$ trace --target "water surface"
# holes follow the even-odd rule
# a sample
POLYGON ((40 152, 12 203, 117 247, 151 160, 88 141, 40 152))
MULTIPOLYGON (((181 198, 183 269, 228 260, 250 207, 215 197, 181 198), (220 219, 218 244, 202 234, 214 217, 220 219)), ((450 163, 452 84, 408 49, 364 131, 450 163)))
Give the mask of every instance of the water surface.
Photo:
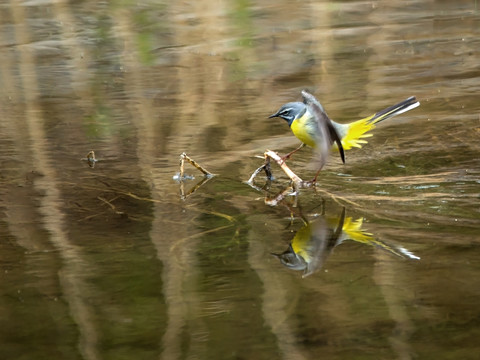
MULTIPOLYGON (((0 356, 5 359, 178 359, 182 358, 239 359, 395 359, 473 359, 478 357, 480 278, 480 167, 478 157, 480 146, 480 18, 476 1, 341 2, 198 1, 191 4, 184 2, 13 1, 0 3, 0 262, 2 277, 0 288, 0 356), (303 88, 313 92, 333 119, 342 122, 354 121, 415 94, 422 106, 379 125, 365 147, 348 151, 346 166, 334 156, 321 174, 317 189, 305 189, 273 206, 271 201, 290 185, 279 168, 272 166, 276 180, 269 185, 261 174, 254 188, 244 183, 258 166, 265 148, 285 153, 299 144, 283 120, 266 118, 287 101, 298 101, 303 88), (302 242, 318 254, 312 273, 285 267, 277 256, 302 242), (181 184, 173 180, 183 151, 217 175, 202 184, 202 173, 186 165, 187 174, 196 177, 181 184), (312 223, 315 242, 304 238, 306 222, 312 223), (82 159, 93 149, 98 160, 93 167, 82 159), (342 235, 332 237, 340 227, 342 235)), ((303 149, 288 162, 301 178, 312 178, 311 150, 303 149)))

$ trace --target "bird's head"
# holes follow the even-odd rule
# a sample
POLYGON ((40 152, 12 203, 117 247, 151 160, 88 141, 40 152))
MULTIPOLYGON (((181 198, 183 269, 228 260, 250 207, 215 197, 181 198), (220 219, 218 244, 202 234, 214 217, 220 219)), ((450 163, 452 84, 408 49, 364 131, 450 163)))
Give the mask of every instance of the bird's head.
POLYGON ((290 245, 288 249, 284 252, 280 254, 274 253, 272 253, 272 255, 279 259, 284 266, 291 269, 296 270, 303 270, 307 268, 307 263, 302 257, 295 253, 291 245, 290 245))
POLYGON ((299 118, 304 115, 307 109, 306 105, 301 102, 292 102, 283 105, 276 113, 269 116, 269 118, 280 117, 287 121, 287 122, 290 127, 295 119, 299 118))

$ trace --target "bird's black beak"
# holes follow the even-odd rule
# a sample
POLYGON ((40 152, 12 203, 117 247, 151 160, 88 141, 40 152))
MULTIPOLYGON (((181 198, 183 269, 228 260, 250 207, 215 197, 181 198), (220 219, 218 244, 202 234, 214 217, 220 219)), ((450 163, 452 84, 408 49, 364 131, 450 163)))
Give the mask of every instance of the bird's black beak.
POLYGON ((278 112, 276 113, 271 115, 267 118, 272 118, 280 116, 278 114, 278 112))

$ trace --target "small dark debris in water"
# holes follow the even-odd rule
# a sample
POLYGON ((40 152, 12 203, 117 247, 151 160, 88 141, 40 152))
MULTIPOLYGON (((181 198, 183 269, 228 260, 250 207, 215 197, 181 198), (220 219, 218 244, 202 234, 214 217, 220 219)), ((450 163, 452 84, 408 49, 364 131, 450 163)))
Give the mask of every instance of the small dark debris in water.
POLYGON ((93 150, 86 155, 86 158, 82 158, 81 160, 83 161, 87 161, 88 165, 92 168, 94 168, 96 162, 100 161, 95 158, 95 154, 93 150))

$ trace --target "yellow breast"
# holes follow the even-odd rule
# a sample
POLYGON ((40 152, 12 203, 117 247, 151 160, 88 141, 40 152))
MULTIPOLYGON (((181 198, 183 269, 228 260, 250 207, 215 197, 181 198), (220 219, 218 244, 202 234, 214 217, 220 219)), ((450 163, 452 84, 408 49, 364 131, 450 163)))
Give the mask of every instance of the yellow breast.
POLYGON ((311 256, 309 252, 310 248, 310 243, 312 236, 310 224, 308 224, 299 230, 298 230, 294 238, 291 243, 292 248, 295 253, 303 258, 307 263, 311 261, 311 256))
POLYGON ((291 129, 295 136, 301 141, 307 145, 311 147, 315 147, 315 142, 314 135, 316 130, 316 126, 313 121, 310 115, 307 111, 301 118, 295 119, 291 125, 291 129))
MULTIPOLYGON (((367 133, 375 128, 375 124, 370 122, 370 118, 365 118, 352 123, 343 125, 344 124, 333 123, 341 140, 344 150, 348 150, 354 147, 361 148, 363 144, 367 143, 366 137, 367 138, 372 136, 372 134, 367 133)), ((320 138, 317 126, 314 119, 308 111, 302 117, 295 119, 291 125, 291 130, 298 139, 307 145, 314 148, 316 147, 316 142, 318 142, 320 138)), ((338 149, 337 144, 333 143, 333 148, 338 149)))

